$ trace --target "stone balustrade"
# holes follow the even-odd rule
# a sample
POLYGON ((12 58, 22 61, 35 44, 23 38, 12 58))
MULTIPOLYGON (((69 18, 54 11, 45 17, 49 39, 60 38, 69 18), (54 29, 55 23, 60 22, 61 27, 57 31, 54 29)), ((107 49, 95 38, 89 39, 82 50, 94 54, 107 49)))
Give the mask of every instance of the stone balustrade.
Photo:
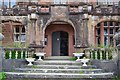
POLYGON ((99 60, 112 60, 117 58, 117 49, 113 48, 88 48, 86 49, 85 50, 85 55, 87 58, 99 60))
POLYGON ((34 49, 24 48, 4 48, 4 58, 7 59, 24 59, 28 57, 33 53, 31 52, 35 50, 34 49))

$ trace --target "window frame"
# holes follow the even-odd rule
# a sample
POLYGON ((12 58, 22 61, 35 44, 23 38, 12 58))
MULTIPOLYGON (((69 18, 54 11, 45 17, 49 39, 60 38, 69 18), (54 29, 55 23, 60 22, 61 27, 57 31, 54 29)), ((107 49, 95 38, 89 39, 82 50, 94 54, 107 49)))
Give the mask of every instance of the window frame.
POLYGON ((20 26, 16 25, 18 26, 14 26, 14 32, 13 30, 14 34, 14 38, 13 36, 14 40, 14 42, 24 42, 22 43, 26 42, 26 29, 25 32, 22 32, 22 29, 26 27, 24 26, 20 26), (19 32, 16 32, 16 28, 19 28, 19 32), (24 40, 22 39, 21 38, 22 35, 24 35, 24 40), (19 38, 17 39, 16 35, 18 35, 19 38))
POLYGON ((95 33, 94 34, 95 34, 95 44, 96 44, 96 46, 99 46, 101 45, 106 47, 109 47, 109 46, 116 47, 117 46, 116 40, 113 38, 115 34, 118 32, 116 30, 119 29, 119 25, 117 27, 116 24, 120 24, 117 21, 104 21, 104 22, 101 22, 97 24, 95 27, 95 33), (112 22, 113 26, 110 26, 110 22, 112 22), (98 38, 100 38, 100 42, 98 42, 98 38), (98 30, 100 30, 100 33, 98 34, 98 30), (104 23, 107 22, 107 26, 104 23), (97 25, 100 24, 100 26, 97 26, 97 25), (111 29, 113 32, 111 32, 111 29), (105 31, 107 31, 106 33, 105 31), (113 40, 112 39, 113 39, 113 40), (112 42, 111 42, 112 41, 112 42), (106 45, 105 45, 106 44, 106 45))

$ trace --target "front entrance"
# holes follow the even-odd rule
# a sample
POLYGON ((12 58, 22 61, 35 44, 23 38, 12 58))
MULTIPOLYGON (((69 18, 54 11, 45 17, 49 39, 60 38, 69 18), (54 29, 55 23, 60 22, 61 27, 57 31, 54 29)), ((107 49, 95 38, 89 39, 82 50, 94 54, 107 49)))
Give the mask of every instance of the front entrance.
POLYGON ((52 35, 52 56, 68 56, 68 33, 63 31, 55 31, 57 32, 53 32, 52 35))
POLYGON ((60 24, 56 23, 51 23, 50 26, 49 24, 45 30, 45 35, 46 41, 45 48, 46 56, 73 56, 73 52, 75 51, 74 46, 74 42, 73 44, 74 40, 74 29, 70 24, 64 23, 62 24, 61 22, 60 24))

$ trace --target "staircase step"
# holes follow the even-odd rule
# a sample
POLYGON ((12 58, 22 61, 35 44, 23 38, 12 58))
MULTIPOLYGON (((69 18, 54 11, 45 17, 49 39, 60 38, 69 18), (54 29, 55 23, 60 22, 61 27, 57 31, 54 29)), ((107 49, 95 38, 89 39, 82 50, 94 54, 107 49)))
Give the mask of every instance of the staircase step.
POLYGON ((35 61, 34 64, 37 65, 37 64, 40 65, 44 64, 45 65, 81 65, 83 64, 79 61, 75 61, 65 60, 45 60, 43 61, 35 61))
POLYGON ((109 78, 113 78, 113 73, 103 73, 89 74, 77 74, 73 73, 75 74, 71 73, 66 73, 68 74, 64 73, 56 73, 58 74, 54 73, 29 73, 21 72, 23 73, 17 72, 4 72, 6 73, 8 77, 12 77, 16 78, 14 77, 19 78, 19 77, 22 78, 107 78, 105 79, 109 78))
POLYGON ((30 72, 41 73, 76 73, 81 74, 82 73, 88 74, 92 73, 90 74, 95 73, 101 73, 104 71, 101 69, 40 69, 26 68, 16 68, 15 71, 18 72, 25 72, 32 73, 30 72))
POLYGON ((71 60, 69 59, 73 57, 68 56, 51 56, 49 57, 45 57, 45 60, 71 60))
POLYGON ((31 66, 23 66, 29 68, 33 68, 36 69, 34 68, 47 69, 96 69, 97 67, 93 65, 84 66, 74 65, 35 65, 31 66))

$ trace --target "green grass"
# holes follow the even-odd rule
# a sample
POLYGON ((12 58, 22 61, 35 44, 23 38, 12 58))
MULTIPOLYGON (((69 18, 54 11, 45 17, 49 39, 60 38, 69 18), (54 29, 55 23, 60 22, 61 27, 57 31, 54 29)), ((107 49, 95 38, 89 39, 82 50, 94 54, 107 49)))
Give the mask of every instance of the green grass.
POLYGON ((113 80, 120 80, 120 77, 116 76, 115 76, 113 80))
POLYGON ((6 73, 2 72, 0 72, 0 80, 6 80, 6 73))
POLYGON ((73 57, 68 60, 75 61, 76 59, 76 57, 73 57))

